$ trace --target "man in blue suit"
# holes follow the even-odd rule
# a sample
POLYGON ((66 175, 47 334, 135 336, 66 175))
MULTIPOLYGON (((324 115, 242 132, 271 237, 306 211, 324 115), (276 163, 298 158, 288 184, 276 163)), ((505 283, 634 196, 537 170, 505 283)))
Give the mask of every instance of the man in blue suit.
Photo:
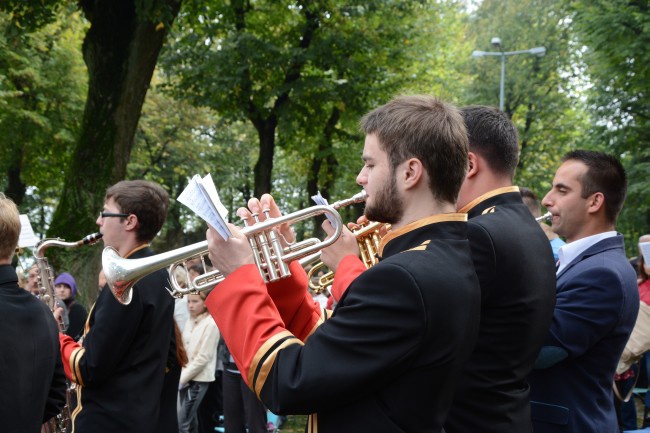
POLYGON ((625 171, 617 158, 598 152, 578 150, 566 155, 553 180, 552 188, 541 203, 553 214, 552 229, 567 240, 567 244, 559 250, 559 266, 557 272, 557 296, 553 322, 530 379, 531 414, 535 433, 558 432, 584 432, 619 433, 613 402, 612 383, 617 363, 634 325, 638 313, 639 299, 635 273, 625 256, 623 237, 615 231, 615 222, 624 202, 627 186, 625 171))

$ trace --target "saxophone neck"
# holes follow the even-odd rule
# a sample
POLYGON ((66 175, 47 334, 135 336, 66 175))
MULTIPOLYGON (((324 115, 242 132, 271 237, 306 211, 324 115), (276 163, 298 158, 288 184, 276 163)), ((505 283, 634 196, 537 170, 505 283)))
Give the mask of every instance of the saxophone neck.
POLYGON ((86 236, 80 240, 75 242, 67 242, 59 238, 44 239, 36 245, 34 255, 36 259, 43 259, 45 255, 45 251, 50 247, 73 248, 85 245, 91 245, 99 241, 103 237, 102 233, 97 232, 86 236))

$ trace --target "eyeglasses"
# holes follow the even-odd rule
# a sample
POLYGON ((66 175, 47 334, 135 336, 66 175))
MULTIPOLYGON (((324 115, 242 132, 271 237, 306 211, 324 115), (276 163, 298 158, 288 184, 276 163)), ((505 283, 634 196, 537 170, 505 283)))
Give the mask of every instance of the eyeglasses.
POLYGON ((117 217, 127 217, 131 214, 120 213, 104 212, 100 212, 99 218, 117 217))

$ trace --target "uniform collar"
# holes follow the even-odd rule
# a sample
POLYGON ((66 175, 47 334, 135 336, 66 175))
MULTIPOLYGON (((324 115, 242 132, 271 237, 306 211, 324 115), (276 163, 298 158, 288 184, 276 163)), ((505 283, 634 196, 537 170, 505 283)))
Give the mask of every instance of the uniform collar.
POLYGON ((491 199, 506 193, 516 193, 520 194, 519 186, 508 186, 506 187, 498 188, 490 191, 478 197, 467 204, 462 208, 457 211, 463 213, 477 213, 471 211, 477 211, 483 206, 478 206, 483 203, 485 207, 484 211, 490 208, 486 203, 489 199, 491 204, 492 203, 491 199))
POLYGON ((383 256, 384 248, 392 241, 408 234, 410 234, 419 229, 429 225, 444 222, 467 222, 467 214, 461 213, 446 213, 444 214, 438 214, 415 221, 397 229, 389 231, 381 240, 378 253, 381 258, 383 256))
POLYGON ((134 248, 128 252, 123 256, 123 258, 127 258, 133 255, 137 256, 141 256, 143 254, 136 254, 140 251, 145 249, 149 247, 151 245, 148 243, 144 243, 134 248))

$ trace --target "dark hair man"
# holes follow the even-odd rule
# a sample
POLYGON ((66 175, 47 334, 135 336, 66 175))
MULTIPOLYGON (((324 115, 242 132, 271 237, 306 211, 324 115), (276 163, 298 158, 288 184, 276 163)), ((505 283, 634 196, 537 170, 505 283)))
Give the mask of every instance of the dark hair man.
POLYGON ((481 319, 477 344, 463 372, 445 428, 447 433, 473 432, 531 433, 528 393, 529 387, 526 378, 533 367, 536 357, 550 326, 555 296, 554 266, 549 242, 523 202, 518 189, 513 182, 519 151, 518 133, 515 126, 506 114, 492 107, 482 106, 469 106, 462 109, 469 136, 469 170, 460 191, 458 204, 459 212, 468 212, 468 234, 474 264, 481 288, 481 319))
POLYGON ((61 412, 65 403, 66 386, 64 372, 59 353, 58 326, 49 308, 29 292, 19 287, 15 270, 10 264, 17 246, 21 228, 19 213, 15 203, 0 192, 0 372, 0 418, 3 432, 12 433, 39 433, 42 424, 61 412))
POLYGON ((462 119, 456 108, 428 96, 400 97, 366 114, 361 123, 366 136, 362 159, 365 163, 356 180, 368 194, 365 213, 369 219, 392 223, 392 231, 383 238, 380 252, 381 262, 355 278, 330 318, 307 293, 307 277, 299 266, 291 266, 292 278, 265 286, 254 263, 248 240, 232 225, 235 236, 226 242, 211 228, 207 233, 211 262, 228 277, 211 292, 207 303, 246 382, 272 412, 310 414, 308 430, 321 432, 440 432, 449 407, 458 374, 474 344, 478 321, 479 291, 466 238, 466 216, 455 212, 455 201, 467 167, 467 135, 462 119), (297 294, 305 301, 290 316, 279 298, 276 304, 269 293, 279 294, 283 288, 288 297, 297 294))
POLYGON ((530 377, 532 418, 535 433, 558 432, 619 432, 613 402, 612 382, 618 361, 635 323, 639 307, 639 295, 636 282, 636 275, 625 255, 623 237, 615 231, 616 219, 623 205, 627 188, 626 174, 620 162, 615 157, 599 152, 577 150, 566 154, 554 177, 552 187, 541 203, 552 213, 552 230, 566 239, 568 244, 559 249, 559 267, 557 271, 557 299, 552 323, 534 370, 530 377))
MULTIPOLYGON (((145 276, 133 287, 133 298, 129 305, 121 305, 109 290, 102 290, 89 316, 82 344, 75 343, 70 337, 60 334, 64 364, 68 378, 76 383, 78 405, 72 416, 74 433, 97 432, 131 432, 136 433, 168 431, 178 427, 176 416, 176 399, 180 369, 176 365, 173 313, 174 302, 165 289, 168 284, 167 270, 161 270, 145 276), (177 377, 169 378, 166 370, 174 371, 177 377)), ((114 247, 122 257, 139 258, 154 255, 148 245, 160 230, 165 220, 169 204, 168 194, 161 186, 153 182, 135 180, 118 182, 107 190, 102 211, 97 219, 105 246, 114 247)))

